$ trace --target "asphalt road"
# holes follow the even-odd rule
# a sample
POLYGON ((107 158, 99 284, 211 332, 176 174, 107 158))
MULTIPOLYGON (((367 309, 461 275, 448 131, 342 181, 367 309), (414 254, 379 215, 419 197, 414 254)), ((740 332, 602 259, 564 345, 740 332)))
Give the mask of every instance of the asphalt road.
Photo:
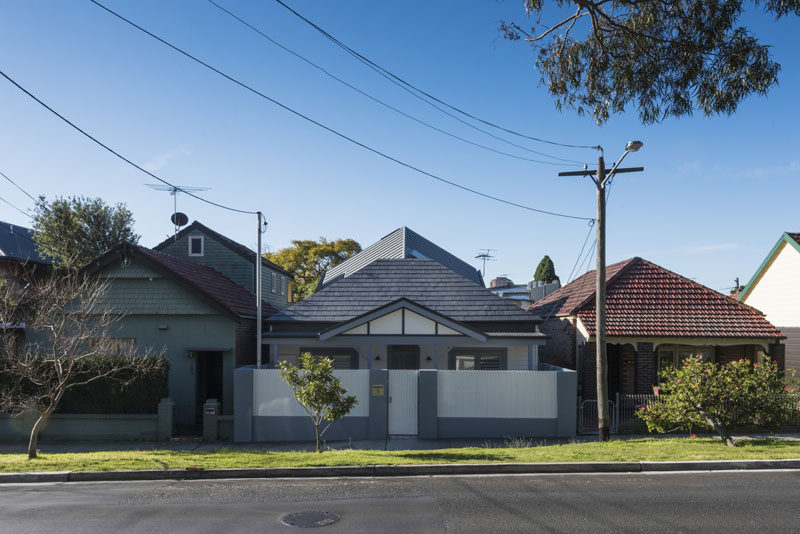
POLYGON ((282 514, 309 510, 333 512, 342 518, 336 523, 310 532, 407 532, 755 532, 800 532, 800 471, 754 471, 607 475, 546 475, 244 480, 20 484, 0 486, 0 533, 122 533, 131 532, 170 533, 309 532, 280 523, 282 514))

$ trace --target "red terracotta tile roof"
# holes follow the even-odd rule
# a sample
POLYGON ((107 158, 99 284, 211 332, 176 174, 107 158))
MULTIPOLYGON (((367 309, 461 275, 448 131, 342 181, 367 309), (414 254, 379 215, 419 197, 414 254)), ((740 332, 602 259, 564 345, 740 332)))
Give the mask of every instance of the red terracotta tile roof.
MULTIPOLYGON (((641 258, 634 258, 608 267, 607 286, 607 336, 660 337, 703 337, 722 338, 735 337, 780 339, 786 337, 755 309, 641 258)), ((594 270, 531 306, 528 311, 544 316, 554 310, 555 315, 577 315, 591 335, 595 335, 594 270)))
MULTIPOLYGON (((596 275, 594 270, 577 278, 572 282, 564 286, 530 306, 528 310, 544 319, 554 316, 563 316, 574 315, 575 311, 588 299, 593 299, 596 286, 596 275)), ((606 266, 606 278, 607 282, 622 269, 636 258, 606 266)))
MULTIPOLYGON (((120 254, 132 253, 140 255, 176 277, 185 285, 205 296, 233 314, 245 317, 256 317, 256 296, 215 269, 152 250, 141 246, 124 243, 107 251, 86 267, 105 265, 111 259, 120 254)), ((262 317, 266 318, 279 312, 271 303, 262 301, 262 317)))

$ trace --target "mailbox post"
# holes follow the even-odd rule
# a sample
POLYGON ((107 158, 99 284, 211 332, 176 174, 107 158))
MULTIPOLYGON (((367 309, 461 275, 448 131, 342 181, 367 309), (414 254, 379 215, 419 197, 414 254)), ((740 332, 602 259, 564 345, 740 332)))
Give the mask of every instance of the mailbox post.
POLYGON ((217 424, 217 420, 221 406, 220 402, 216 399, 208 399, 203 406, 203 437, 204 441, 216 441, 218 437, 217 424))

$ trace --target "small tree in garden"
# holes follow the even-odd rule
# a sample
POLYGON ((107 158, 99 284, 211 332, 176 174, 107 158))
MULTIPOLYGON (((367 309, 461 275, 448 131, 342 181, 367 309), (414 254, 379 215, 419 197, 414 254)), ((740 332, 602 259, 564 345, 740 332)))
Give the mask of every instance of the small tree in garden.
POLYGON ((719 365, 689 357, 680 367, 667 369, 662 373, 661 396, 640 409, 637 415, 644 421, 650 431, 665 432, 700 427, 711 428, 730 446, 737 445, 731 434, 731 428, 745 426, 756 426, 764 428, 774 428, 786 423, 791 419, 796 408, 796 387, 784 379, 776 362, 753 363, 745 359, 719 365))
POLYGON ((121 316, 110 311, 105 302, 107 283, 71 271, 47 276, 28 283, 10 281, 0 286, 0 413, 20 414, 27 411, 36 412, 37 418, 31 430, 28 447, 28 459, 37 458, 38 435, 68 391, 102 380, 114 382, 124 387, 139 378, 154 372, 163 372, 166 362, 163 358, 153 358, 148 355, 137 355, 132 345, 121 345, 121 340, 113 338, 113 330, 121 316))
POLYGON ((303 353, 300 357, 300 368, 286 361, 281 361, 279 365, 282 379, 290 386, 297 400, 310 417, 315 430, 316 444, 316 452, 321 452, 320 440, 332 424, 349 413, 357 402, 356 397, 347 395, 347 391, 343 388, 339 379, 333 375, 333 360, 326 357, 316 358, 309 353, 303 353), (329 422, 322 428, 324 421, 329 422))

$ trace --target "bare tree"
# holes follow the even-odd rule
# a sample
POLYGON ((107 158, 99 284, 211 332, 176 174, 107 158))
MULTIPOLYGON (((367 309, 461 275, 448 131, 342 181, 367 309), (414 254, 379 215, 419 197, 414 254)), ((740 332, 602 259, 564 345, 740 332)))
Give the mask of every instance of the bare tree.
POLYGON ((66 392, 102 379, 112 380, 126 386, 138 378, 158 370, 165 365, 164 359, 152 357, 151 353, 137 354, 133 343, 112 337, 113 330, 122 316, 112 311, 105 300, 109 283, 100 279, 88 277, 76 272, 63 272, 29 280, 11 279, 0 282, 0 348, 0 411, 17 415, 34 409, 39 415, 31 430, 28 448, 28 459, 36 458, 38 436, 66 392))

